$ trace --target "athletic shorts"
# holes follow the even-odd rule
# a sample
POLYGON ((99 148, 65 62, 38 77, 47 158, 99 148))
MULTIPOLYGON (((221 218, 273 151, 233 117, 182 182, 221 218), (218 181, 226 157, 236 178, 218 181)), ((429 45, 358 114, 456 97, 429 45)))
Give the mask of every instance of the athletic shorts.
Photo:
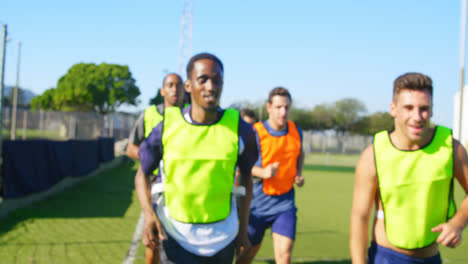
POLYGON ((161 241, 160 250, 160 264, 176 264, 180 263, 201 264, 208 264, 229 263, 233 262, 235 247, 235 240, 234 240, 224 248, 218 252, 213 256, 208 257, 204 256, 200 256, 192 253, 186 250, 181 246, 177 243, 178 242, 166 233, 167 240, 161 241))
POLYGON ((442 264, 440 253, 434 256, 427 258, 420 258, 412 257, 378 245, 373 241, 368 251, 368 264, 442 264))
POLYGON ((287 237, 293 240, 295 239, 297 215, 296 214, 297 209, 295 208, 275 215, 267 216, 260 216, 251 214, 249 218, 248 233, 249 239, 252 245, 256 245, 260 244, 263 238, 266 229, 271 227, 272 233, 276 233, 287 237))

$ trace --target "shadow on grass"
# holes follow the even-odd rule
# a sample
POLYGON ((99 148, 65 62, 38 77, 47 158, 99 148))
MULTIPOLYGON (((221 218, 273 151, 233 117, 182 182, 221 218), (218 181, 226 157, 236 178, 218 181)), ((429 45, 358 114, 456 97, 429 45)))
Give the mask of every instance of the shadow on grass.
POLYGON ((133 161, 126 161, 113 168, 108 170, 66 189, 60 193, 56 194, 38 202, 10 213, 10 215, 0 221, 0 235, 7 232, 17 225, 22 225, 26 227, 28 223, 34 222, 37 218, 79 218, 102 217, 123 217, 132 202, 132 194, 134 187, 134 177, 136 173, 133 161))
MULTIPOLYGON (((290 263, 297 264, 340 264, 351 264, 351 260, 306 260, 302 261, 300 260, 296 260, 292 259, 294 260, 290 263)), ((274 259, 256 259, 256 261, 261 261, 270 264, 275 264, 275 263, 274 259)))
POLYGON ((332 172, 353 172, 355 171, 355 167, 347 166, 336 166, 318 165, 312 165, 308 164, 310 165, 304 165, 304 169, 307 170, 323 171, 332 172))

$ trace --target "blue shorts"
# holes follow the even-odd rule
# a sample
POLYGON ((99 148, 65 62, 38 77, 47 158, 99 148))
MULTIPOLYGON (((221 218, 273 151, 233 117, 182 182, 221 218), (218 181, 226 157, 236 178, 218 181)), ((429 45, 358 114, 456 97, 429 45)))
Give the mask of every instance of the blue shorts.
POLYGON ((260 216, 251 214, 249 218, 248 233, 249 239, 252 245, 256 245, 260 244, 263 238, 266 229, 271 227, 272 233, 276 233, 287 237, 293 240, 295 239, 297 215, 296 214, 297 209, 295 208, 275 215, 267 216, 260 216))
POLYGON ((440 253, 434 256, 427 258, 422 259, 422 258, 411 257, 388 248, 383 247, 378 245, 373 241, 368 251, 368 264, 442 264, 440 253))

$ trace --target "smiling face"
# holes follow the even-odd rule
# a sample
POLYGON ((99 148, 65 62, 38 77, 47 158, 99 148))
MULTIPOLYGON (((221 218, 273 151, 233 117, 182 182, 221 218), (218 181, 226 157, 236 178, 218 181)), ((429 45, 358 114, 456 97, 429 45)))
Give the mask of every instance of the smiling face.
POLYGON ((176 74, 169 74, 169 76, 168 74, 164 80, 163 85, 163 86, 160 91, 161 94, 164 98, 164 103, 166 107, 175 106, 182 106, 184 98, 184 91, 182 81, 178 75, 176 74))
POLYGON ((223 72, 221 67, 214 61, 210 59, 202 59, 194 62, 190 78, 186 83, 186 90, 191 94, 192 106, 194 108, 200 108, 207 112, 216 112, 223 87, 223 72))
POLYGON ((430 138, 430 119, 432 116, 432 97, 429 91, 425 90, 417 90, 403 89, 396 96, 391 104, 390 114, 394 117, 395 127, 395 131, 402 142, 409 146, 415 145, 420 146, 424 145, 430 138))

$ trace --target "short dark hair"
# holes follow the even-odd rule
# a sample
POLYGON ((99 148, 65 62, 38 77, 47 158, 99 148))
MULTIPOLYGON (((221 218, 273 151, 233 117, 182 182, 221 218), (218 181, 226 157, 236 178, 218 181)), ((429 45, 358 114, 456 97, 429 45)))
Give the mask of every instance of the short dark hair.
POLYGON ((248 108, 243 108, 240 112, 240 116, 242 117, 247 116, 255 120, 256 121, 258 120, 255 113, 252 109, 248 108))
POLYGON ((168 73, 168 75, 167 73, 163 79, 162 87, 164 87, 164 84, 167 78, 171 75, 176 75, 179 79, 181 82, 182 83, 183 83, 183 79, 182 78, 179 74, 175 73, 168 73))
POLYGON ((411 73, 406 73, 396 78, 394 82, 393 95, 393 100, 395 100, 397 96, 402 90, 406 89, 418 91, 428 91, 432 97, 433 91, 432 79, 428 76, 420 73, 409 72, 411 73))
POLYGON ((271 90, 268 97, 268 102, 271 103, 272 103, 272 98, 277 95, 281 96, 285 96, 289 98, 290 102, 292 102, 292 100, 291 96, 289 92, 286 88, 282 87, 276 87, 271 90))
POLYGON ((210 53, 200 53, 195 55, 190 59, 190 60, 187 65, 186 71, 187 75, 187 79, 190 79, 193 68, 196 61, 204 59, 209 59, 217 63, 220 67, 223 73, 224 71, 223 65, 220 59, 214 55, 210 53))

